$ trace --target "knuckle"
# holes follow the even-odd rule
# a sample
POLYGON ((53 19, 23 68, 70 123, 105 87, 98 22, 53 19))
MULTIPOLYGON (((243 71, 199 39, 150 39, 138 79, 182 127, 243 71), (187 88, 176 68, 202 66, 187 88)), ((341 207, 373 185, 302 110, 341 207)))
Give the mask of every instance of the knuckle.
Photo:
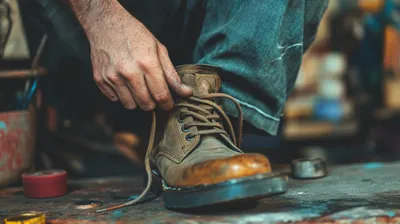
POLYGON ((171 95, 167 92, 164 92, 160 93, 156 94, 155 93, 154 98, 158 103, 163 104, 169 102, 170 96, 171 95))
POLYGON ((96 83, 100 85, 103 85, 104 83, 104 81, 102 77, 97 75, 96 74, 93 78, 96 83))
POLYGON ((141 67, 147 70, 148 70, 155 67, 157 65, 157 61, 156 57, 154 57, 148 56, 150 57, 146 57, 142 59, 138 62, 141 67))
POLYGON ((104 89, 100 87, 99 86, 100 91, 101 91, 105 96, 110 97, 112 96, 104 89))
POLYGON ((117 63, 116 68, 122 75, 124 75, 131 74, 132 72, 132 64, 127 61, 119 61, 121 62, 117 63))
POLYGON ((111 98, 110 94, 108 92, 101 88, 99 88, 102 93, 108 98, 111 98))
POLYGON ((110 100, 114 101, 114 102, 118 100, 118 99, 113 96, 107 96, 110 100))
POLYGON ((136 87, 140 86, 140 81, 138 81, 140 77, 138 76, 141 74, 137 73, 125 73, 123 76, 131 85, 136 87))
POLYGON ((165 72, 167 76, 170 76, 168 77, 172 78, 177 81, 180 82, 180 78, 176 71, 174 67, 166 69, 166 72, 165 72))
POLYGON ((114 101, 118 99, 116 95, 113 93, 103 89, 102 92, 109 98, 114 101))
POLYGON ((166 47, 162 44, 159 45, 160 52, 164 54, 168 54, 168 51, 166 47))
POLYGON ((106 76, 108 77, 107 78, 112 82, 116 84, 119 84, 120 82, 120 77, 116 74, 110 74, 106 76))
POLYGON ((128 64, 127 60, 120 60, 116 63, 115 67, 116 65, 116 68, 120 69, 124 69, 129 67, 129 62, 128 64))
POLYGON ((133 88, 134 92, 135 91, 141 90, 142 88, 146 88, 145 87, 138 79, 131 77, 128 79, 129 81, 130 86, 133 88))

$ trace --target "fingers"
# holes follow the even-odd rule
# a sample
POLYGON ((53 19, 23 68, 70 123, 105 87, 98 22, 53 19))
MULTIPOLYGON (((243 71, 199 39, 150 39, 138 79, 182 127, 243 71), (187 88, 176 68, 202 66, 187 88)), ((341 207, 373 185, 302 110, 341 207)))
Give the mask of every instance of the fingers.
POLYGON ((188 86, 182 83, 179 76, 176 71, 168 55, 168 52, 165 46, 164 46, 160 43, 158 43, 158 54, 164 73, 165 78, 168 83, 169 87, 180 96, 183 97, 188 97, 192 95, 192 89, 188 86))
POLYGON ((107 79, 113 84, 115 92, 116 92, 122 104, 128 109, 134 109, 138 106, 137 105, 132 95, 131 90, 130 90, 122 76, 121 76, 115 72, 113 73, 107 73, 106 78, 107 79))
MULTIPOLYGON (((103 79, 98 79, 100 80, 96 81, 96 84, 103 94, 108 98, 113 101, 118 101, 118 98, 116 93, 115 92, 109 85, 104 82, 103 83, 103 79)), ((96 78, 95 80, 97 80, 96 78)))
POLYGON ((176 71, 169 58, 167 50, 161 43, 157 42, 154 46, 153 50, 148 50, 146 56, 137 60, 125 60, 121 61, 117 64, 111 63, 112 61, 108 55, 102 55, 93 61, 94 78, 100 90, 109 98, 114 101, 120 100, 123 105, 128 109, 132 109, 139 107, 144 110, 149 111, 154 109, 156 105, 165 110, 170 110, 174 103, 171 95, 170 88, 180 96, 187 97, 192 94, 192 89, 182 83, 176 71), (96 64, 98 68, 95 72, 96 64))
POLYGON ((125 73, 126 81, 134 97, 140 108, 146 111, 150 111, 154 109, 156 105, 152 98, 150 93, 147 87, 144 75, 139 72, 135 73, 137 74, 133 74, 125 73))
POLYGON ((93 77, 96 84, 104 95, 113 101, 118 101, 118 97, 112 86, 104 78, 105 70, 104 66, 100 65, 99 67, 99 60, 101 60, 101 58, 96 57, 92 57, 93 73, 93 77))
POLYGON ((139 65, 144 73, 144 77, 148 88, 150 92, 152 97, 156 102, 159 107, 164 110, 170 110, 173 106, 173 102, 172 97, 165 79, 163 68, 155 51, 155 55, 153 57, 143 60, 139 65))

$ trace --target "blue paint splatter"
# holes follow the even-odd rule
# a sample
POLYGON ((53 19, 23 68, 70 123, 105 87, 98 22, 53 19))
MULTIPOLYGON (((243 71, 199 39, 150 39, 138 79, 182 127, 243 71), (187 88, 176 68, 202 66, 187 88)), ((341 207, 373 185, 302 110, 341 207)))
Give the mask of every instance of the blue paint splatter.
POLYGON ((6 130, 7 127, 5 122, 1 121, 0 122, 0 130, 6 130))
POLYGON ((387 212, 387 213, 389 217, 393 217, 396 216, 396 212, 392 211, 391 211, 387 212))
POLYGON ((372 163, 368 163, 363 166, 365 170, 366 169, 370 170, 374 169, 377 169, 383 167, 384 164, 383 163, 375 162, 370 162, 372 163))
POLYGON ((123 212, 119 210, 118 211, 114 211, 112 214, 112 218, 114 219, 118 219, 122 217, 123 216, 123 212))
POLYGON ((323 203, 324 204, 314 205, 313 205, 309 207, 300 209, 299 212, 306 215, 313 215, 317 214, 319 215, 325 212, 328 208, 327 204, 323 203))

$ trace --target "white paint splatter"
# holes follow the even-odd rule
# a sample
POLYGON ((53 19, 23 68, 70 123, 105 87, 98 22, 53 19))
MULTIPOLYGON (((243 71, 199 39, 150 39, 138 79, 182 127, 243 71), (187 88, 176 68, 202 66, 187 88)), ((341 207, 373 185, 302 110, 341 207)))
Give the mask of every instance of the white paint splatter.
POLYGON ((292 48, 304 46, 303 45, 302 43, 297 43, 292 45, 286 46, 282 46, 279 44, 277 44, 277 47, 278 49, 283 51, 283 53, 279 57, 272 61, 273 62, 280 60, 284 59, 283 58, 286 54, 288 50, 292 48))
POLYGON ((395 212, 394 210, 390 209, 389 210, 373 208, 363 207, 356 207, 358 208, 354 208, 342 211, 335 213, 330 216, 334 219, 339 219, 348 218, 357 219, 369 217, 384 216, 393 216, 393 212, 395 212))

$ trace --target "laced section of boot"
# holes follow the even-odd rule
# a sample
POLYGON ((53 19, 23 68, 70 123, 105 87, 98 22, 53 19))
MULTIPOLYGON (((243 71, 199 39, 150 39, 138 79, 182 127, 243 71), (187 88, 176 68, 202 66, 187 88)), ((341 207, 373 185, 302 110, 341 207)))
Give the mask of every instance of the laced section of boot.
MULTIPOLYGON (((191 97, 187 100, 196 104, 186 103, 179 103, 175 105, 175 108, 181 108, 181 120, 185 117, 192 116, 194 121, 188 122, 184 124, 186 130, 192 127, 201 127, 202 130, 197 130, 199 131, 189 133, 187 136, 193 138, 194 136, 222 134, 230 137, 237 148, 240 148, 242 137, 243 116, 241 108, 238 102, 234 98, 229 95, 221 93, 212 93, 197 97, 191 97), (228 116, 219 105, 211 100, 216 98, 223 98, 231 100, 234 104, 238 113, 238 122, 236 132, 228 116), (228 132, 226 131, 221 123, 225 123, 228 127, 228 132), (221 120, 223 122, 217 122, 221 120)), ((122 204, 103 209, 98 210, 95 212, 100 212, 109 211, 137 204, 146 196, 152 184, 152 172, 150 164, 150 156, 153 149, 154 141, 156 130, 156 114, 154 110, 152 113, 152 122, 148 146, 145 157, 145 168, 147 177, 147 182, 146 187, 142 193, 135 199, 122 204)))
POLYGON ((174 106, 178 108, 182 108, 181 113, 182 119, 186 117, 193 117, 195 121, 184 123, 183 129, 187 130, 192 127, 197 127, 201 131, 192 132, 188 135, 190 139, 198 135, 206 135, 223 134, 231 138, 234 144, 239 148, 241 143, 242 133, 242 112, 240 106, 234 98, 228 95, 220 93, 212 93, 201 97, 201 98, 194 97, 190 97, 189 100, 194 103, 179 103, 174 106), (209 99, 224 98, 231 100, 234 104, 239 114, 239 117, 237 126, 236 133, 232 124, 228 116, 219 105, 209 99), (220 121, 221 120, 227 125, 228 133, 224 128, 220 121), (195 105, 195 103, 196 103, 202 106, 195 105))

